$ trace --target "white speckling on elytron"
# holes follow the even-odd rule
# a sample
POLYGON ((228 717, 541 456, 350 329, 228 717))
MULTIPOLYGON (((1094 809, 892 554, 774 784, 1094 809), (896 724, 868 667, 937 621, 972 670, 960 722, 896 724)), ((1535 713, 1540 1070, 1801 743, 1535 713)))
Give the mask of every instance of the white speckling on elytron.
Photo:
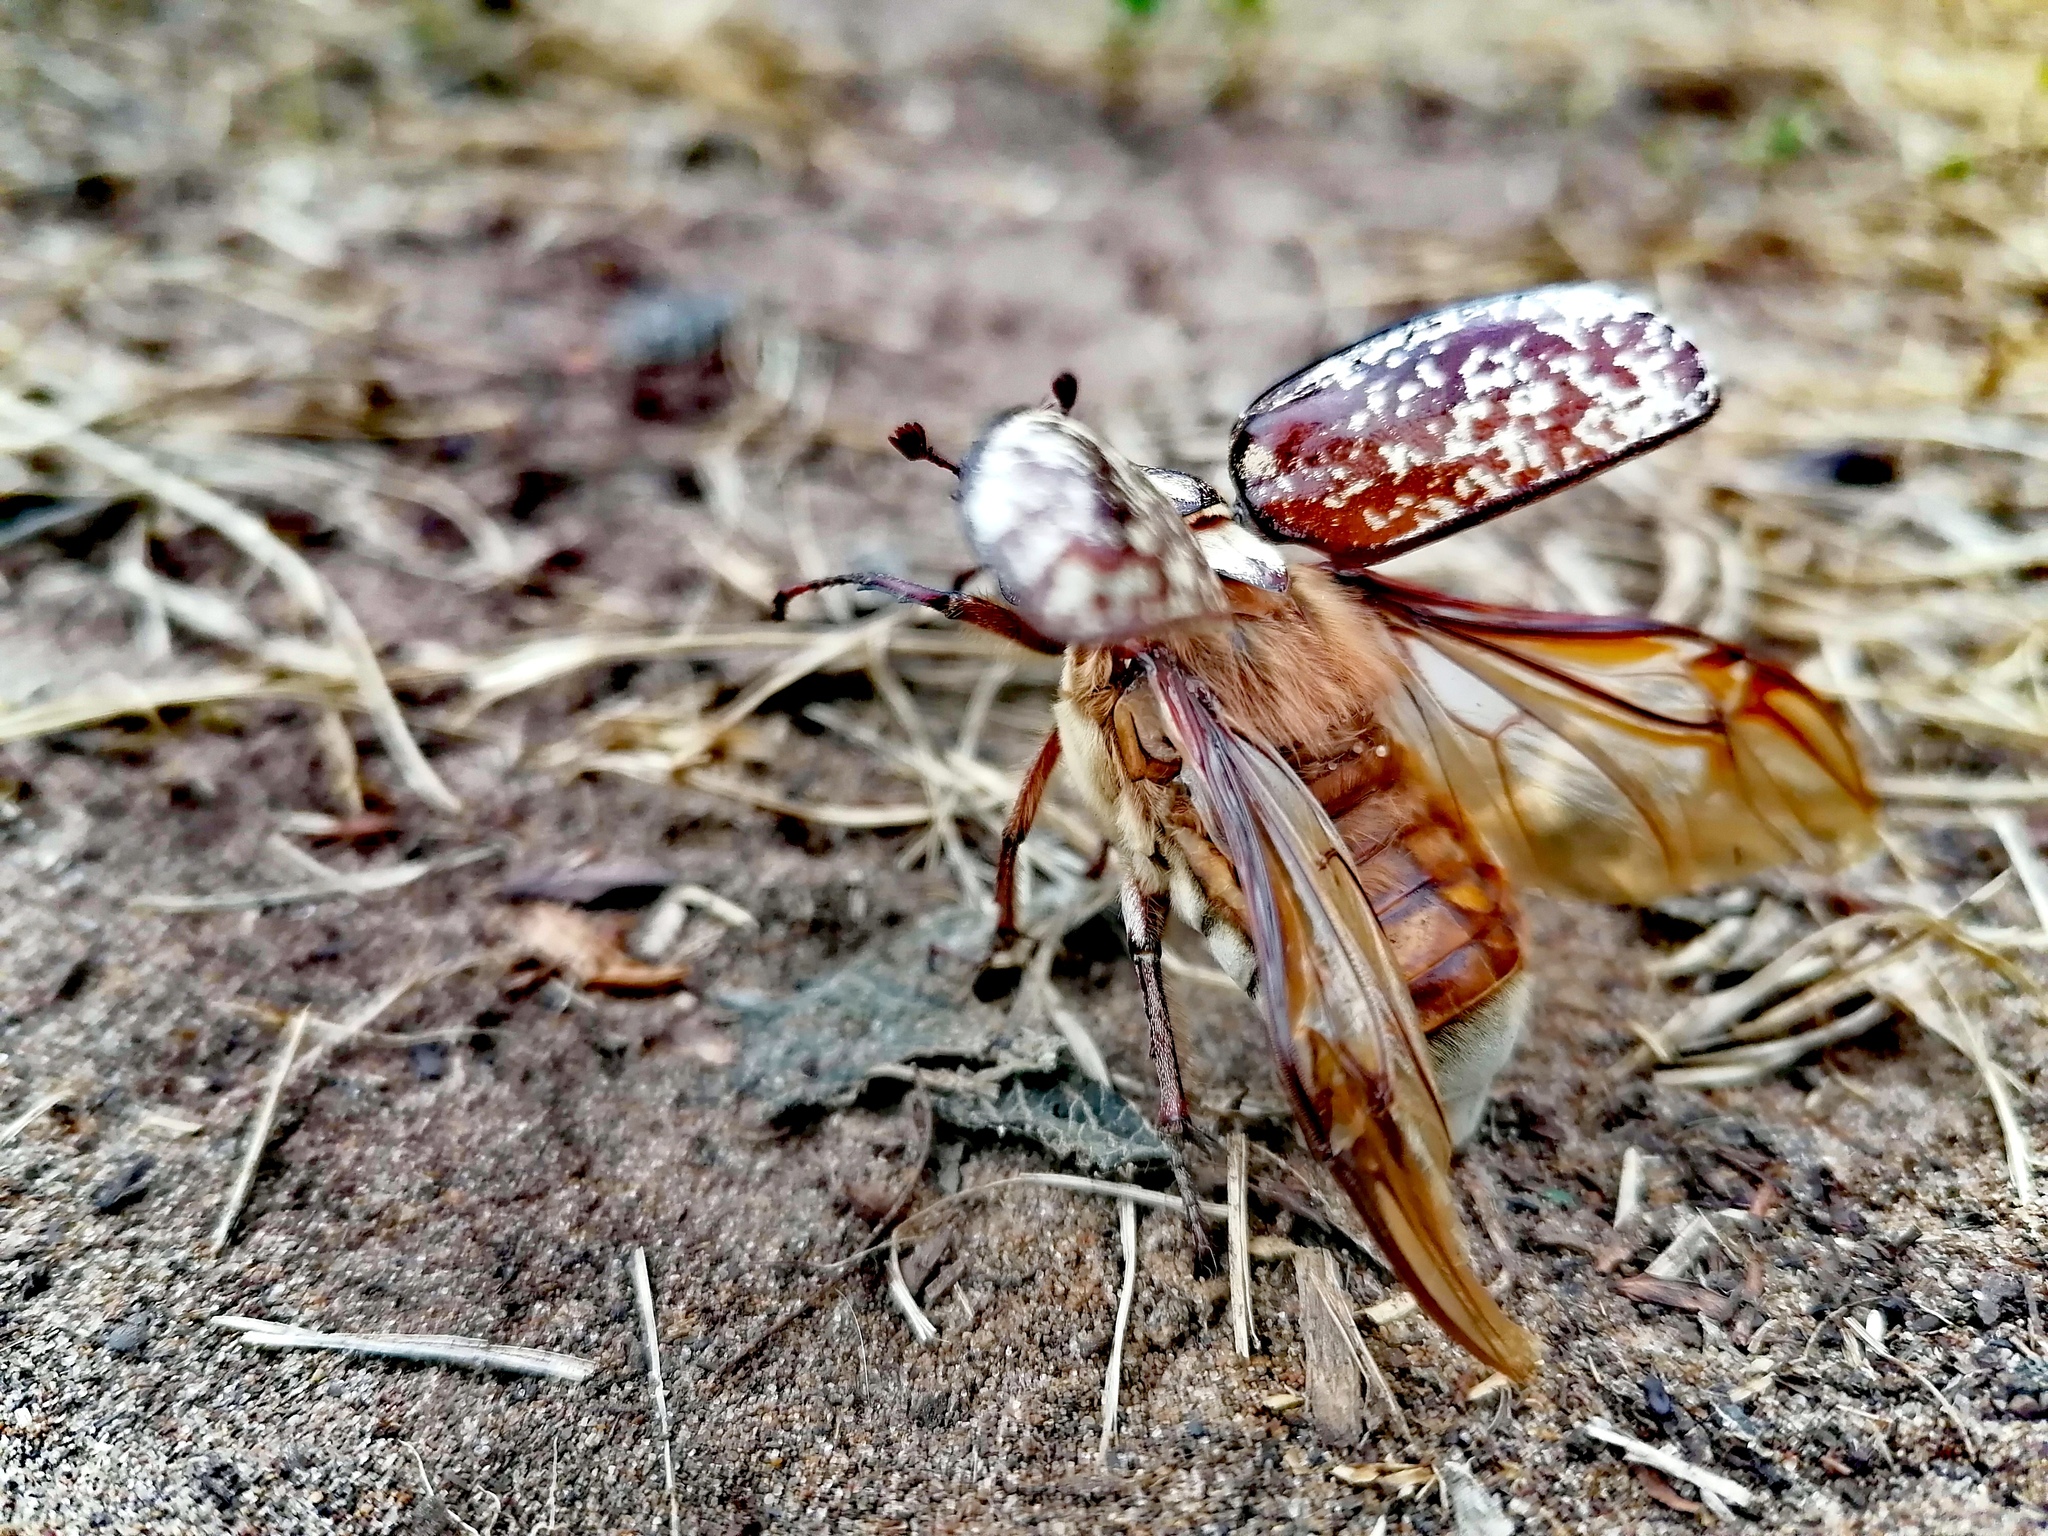
POLYGON ((1245 507, 1266 532, 1340 553, 1368 553, 1378 559, 1547 492, 1698 423, 1717 405, 1717 388, 1692 344, 1664 319, 1612 288, 1591 284, 1554 287, 1462 304, 1403 323, 1322 360, 1269 390, 1244 413, 1233 442, 1232 469, 1245 507))

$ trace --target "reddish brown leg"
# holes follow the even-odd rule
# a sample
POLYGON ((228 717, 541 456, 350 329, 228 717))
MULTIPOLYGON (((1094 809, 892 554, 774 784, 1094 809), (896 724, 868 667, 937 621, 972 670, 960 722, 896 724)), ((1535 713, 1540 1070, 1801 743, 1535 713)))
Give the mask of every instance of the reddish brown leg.
POLYGON ((785 618, 788 603, 800 595, 836 586, 852 586, 885 593, 900 601, 924 606, 958 621, 980 627, 1042 654, 1057 655, 1064 651, 1064 645, 1041 634, 1012 609, 994 600, 926 586, 884 573, 846 573, 794 585, 776 593, 772 615, 778 620, 785 618))
POLYGON ((996 923, 991 952, 992 958, 1001 956, 1013 947, 1021 936, 1017 921, 1016 886, 1017 866, 1022 846, 1038 814, 1049 780, 1061 754, 1061 738, 1056 727, 1045 739, 1026 772, 1014 805, 1001 834, 994 876, 996 923))
POLYGON ((1207 1272, 1215 1267, 1215 1253, 1201 1217, 1199 1203, 1184 1153, 1189 1112, 1164 985, 1160 956, 1169 903, 1164 897, 1147 895, 1131 882, 1124 883, 1121 896, 1122 912, 1143 1001, 1148 1027, 1148 1052, 1159 1087, 1158 1128, 1167 1145, 1174 1178, 1185 1208, 1194 1243, 1197 1269, 1207 1272))

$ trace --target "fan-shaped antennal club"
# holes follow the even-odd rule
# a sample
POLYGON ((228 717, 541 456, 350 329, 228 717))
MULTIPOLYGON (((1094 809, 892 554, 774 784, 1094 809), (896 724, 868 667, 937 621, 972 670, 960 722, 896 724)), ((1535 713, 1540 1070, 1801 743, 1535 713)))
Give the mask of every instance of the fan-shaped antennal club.
POLYGON ((1078 380, 1072 372, 1063 371, 1054 378, 1051 385, 1051 396, 1062 412, 1071 412, 1076 402, 1078 391, 1078 380))
POLYGON ((958 476, 960 472, 958 466, 932 449, 922 423, 906 422, 889 434, 889 442, 906 459, 912 462, 928 461, 958 476))

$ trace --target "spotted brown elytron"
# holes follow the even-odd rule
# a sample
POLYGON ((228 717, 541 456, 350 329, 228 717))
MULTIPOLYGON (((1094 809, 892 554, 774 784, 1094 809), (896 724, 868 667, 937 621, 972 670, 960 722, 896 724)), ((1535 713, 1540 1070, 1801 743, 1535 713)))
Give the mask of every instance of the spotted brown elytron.
POLYGON ((1637 904, 1788 862, 1836 863, 1870 839, 1872 802, 1837 714, 1782 669, 1696 632, 1639 619, 1537 612, 1468 601, 1373 575, 1379 562, 1576 482, 1702 423, 1718 405, 1718 391, 1694 345, 1654 312, 1602 285, 1570 285, 1464 303, 1374 334, 1276 384, 1244 411, 1229 445, 1234 503, 1190 475, 1132 464, 1073 418, 1074 381, 1063 374, 1047 403, 998 415, 957 467, 938 457, 915 425, 894 435, 899 450, 955 470, 962 521, 1001 600, 858 573, 790 589, 853 584, 926 605, 1065 660, 1053 729, 1027 775, 997 863, 998 946, 1014 941, 1015 855, 1061 754, 1114 839, 1160 1095, 1159 1120, 1193 1211, 1180 1141, 1188 1116, 1159 964, 1168 910, 1201 931, 1224 970, 1257 999, 1301 1134, 1347 1192, 1402 1281, 1452 1338, 1490 1367, 1523 1379, 1539 1358, 1534 1340, 1502 1311, 1471 1269, 1449 1173, 1454 1146, 1470 1134, 1532 1006, 1516 889, 1637 904))

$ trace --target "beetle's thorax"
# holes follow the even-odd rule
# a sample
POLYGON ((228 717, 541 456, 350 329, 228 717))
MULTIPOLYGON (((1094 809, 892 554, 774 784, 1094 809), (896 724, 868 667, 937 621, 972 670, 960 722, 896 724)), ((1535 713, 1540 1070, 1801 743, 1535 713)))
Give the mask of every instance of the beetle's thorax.
MULTIPOLYGON (((1377 617, 1324 571, 1305 566, 1294 570, 1288 593, 1273 593, 1227 583, 1239 621, 1164 638, 1159 643, 1212 694, 1225 720, 1240 731, 1276 748, 1312 782, 1324 770, 1356 755, 1361 743, 1375 733, 1376 705, 1394 683, 1386 637, 1377 617)), ((1141 753, 1156 745, 1151 761, 1170 765, 1172 751, 1135 667, 1108 648, 1076 647, 1069 651, 1062 691, 1062 723, 1106 733, 1106 746, 1115 758, 1113 779, 1165 779, 1172 773, 1148 770, 1141 753)), ((1090 793, 1108 793, 1112 779, 1104 779, 1090 793)))

